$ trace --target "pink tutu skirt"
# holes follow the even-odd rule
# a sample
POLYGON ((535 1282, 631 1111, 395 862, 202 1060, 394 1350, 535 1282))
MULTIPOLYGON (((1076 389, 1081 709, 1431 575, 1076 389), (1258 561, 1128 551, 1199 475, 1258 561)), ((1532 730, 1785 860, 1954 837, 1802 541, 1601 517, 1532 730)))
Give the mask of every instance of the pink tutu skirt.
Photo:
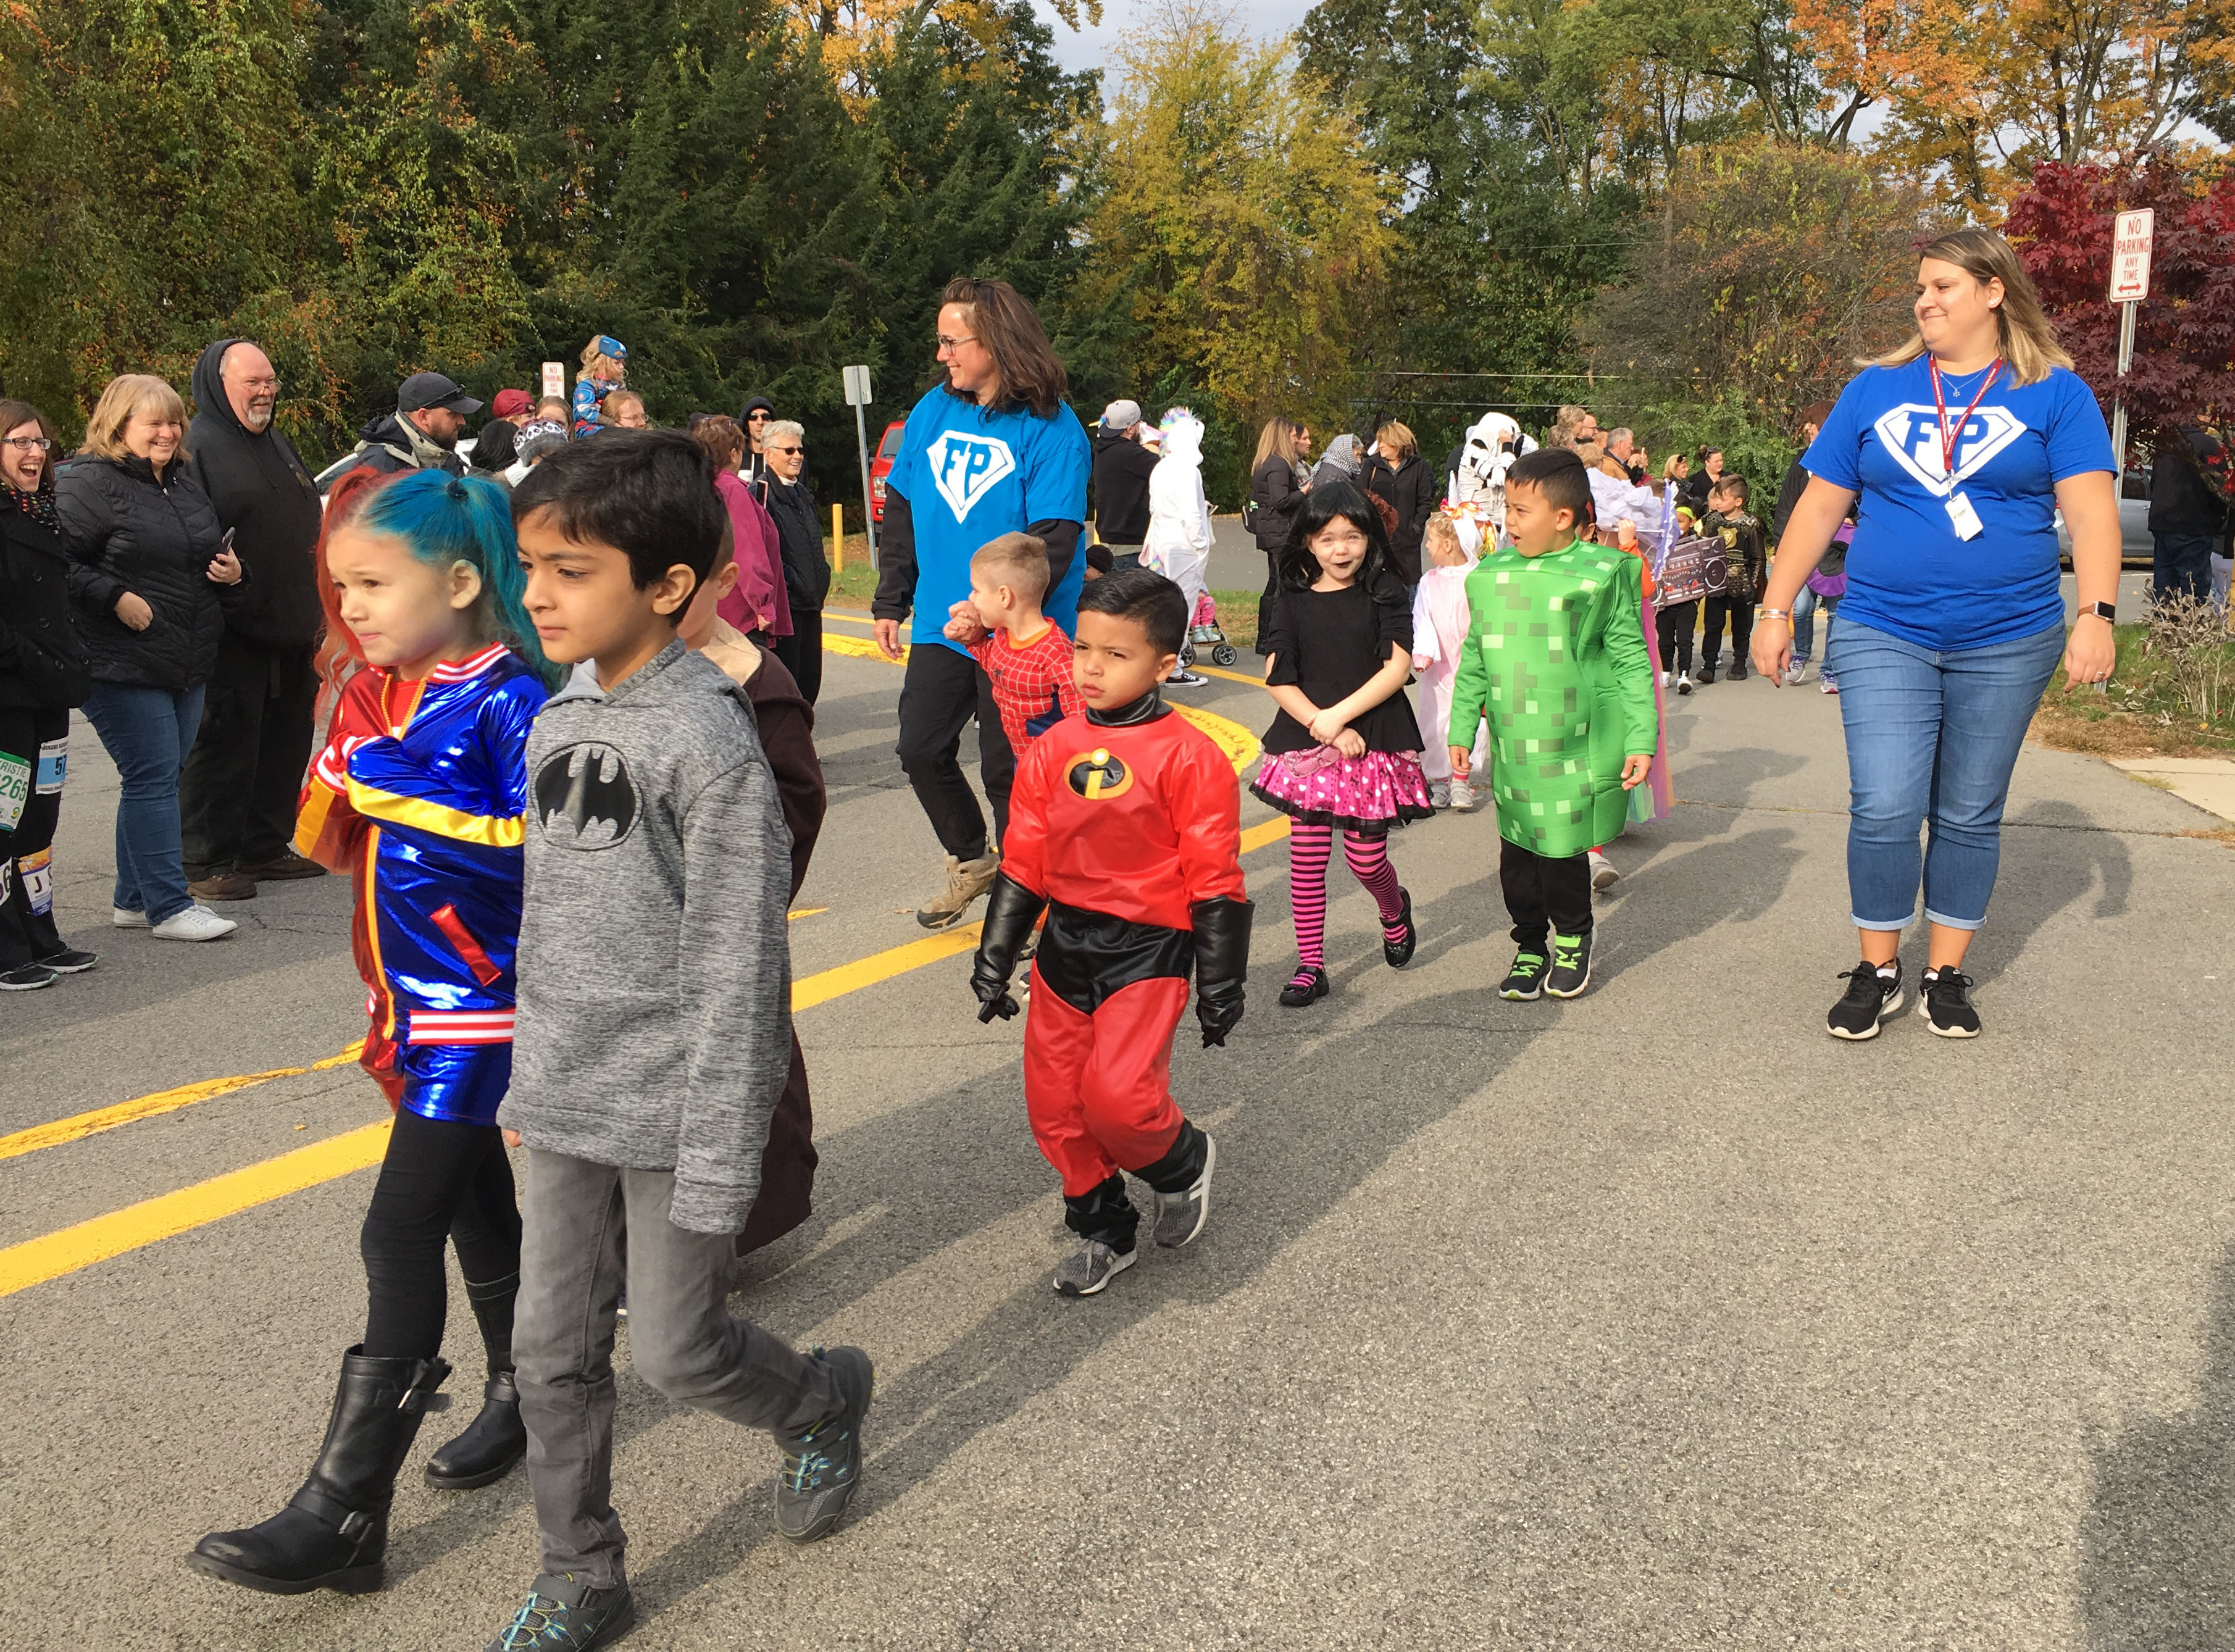
POLYGON ((1380 830, 1391 825, 1432 817, 1433 811, 1418 752, 1368 751, 1355 758, 1345 757, 1329 745, 1266 755, 1249 789, 1257 798, 1297 820, 1353 830, 1380 830))

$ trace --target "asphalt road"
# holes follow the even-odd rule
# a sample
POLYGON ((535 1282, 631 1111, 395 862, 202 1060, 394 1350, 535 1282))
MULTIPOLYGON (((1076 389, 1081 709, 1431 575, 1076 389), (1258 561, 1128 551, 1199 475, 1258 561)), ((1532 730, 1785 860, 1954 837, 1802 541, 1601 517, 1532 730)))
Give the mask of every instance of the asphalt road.
MULTIPOLYGON (((1853 955, 1843 878, 1845 772, 1832 700, 1753 682, 1704 689, 1671 715, 1677 813, 1622 841, 1590 994, 1571 1004, 1504 1005, 1487 992, 1508 960, 1491 818, 1445 816, 1401 834, 1393 852, 1425 928, 1411 969, 1382 966, 1367 898, 1338 873, 1329 941, 1335 995, 1308 1013, 1271 1001, 1292 957, 1280 844, 1247 860, 1260 918, 1250 1016, 1225 1052, 1179 1051, 1178 1092, 1222 1144, 1212 1225, 1190 1251, 1152 1254, 1098 1300, 1052 1295, 1059 1204, 1022 1118, 1017 1026, 980 1027, 955 955, 803 1011, 823 1157, 813 1221, 749 1266, 736 1306, 801 1341, 859 1341, 881 1365, 865 1491, 837 1537, 802 1552, 772 1536, 770 1444, 660 1401, 623 1370, 616 1480, 649 1649, 1019 1649, 2078 1648, 2190 1652, 2235 1644, 2235 1140, 2228 1128, 2235 859, 2203 813, 2086 758, 2029 749, 2020 765, 1993 919, 1973 954, 1986 1036, 1949 1044, 1906 1015, 1865 1046, 1828 1039, 1820 1019, 1853 955)), ((0 1299, 1 1642, 11 1648, 479 1649, 535 1570, 525 1479, 438 1494, 415 1477, 470 1403, 429 1423, 397 1498, 387 1593, 277 1601, 191 1576, 180 1558, 201 1532, 271 1513, 306 1469, 364 1298, 356 1233, 372 1178, 361 1171, 253 1204, 0 1299)), ((0 1134, 188 1084, 330 1058, 363 1030, 341 880, 281 886, 243 907, 236 938, 193 947, 106 928, 113 772, 81 724, 57 857, 67 931, 104 954, 93 974, 0 1003, 0 1134)), ((347 1066, 283 1078, 0 1162, 0 1246, 12 1246, 377 1122, 384 1111, 370 1082, 347 1066)), ((889 749, 898 673, 872 660, 832 659, 820 725, 834 808, 792 930, 801 977, 909 943, 938 856, 889 749)), ((1262 692, 1221 679, 1190 699, 1262 729, 1262 692)), ((476 1349, 454 1293, 454 1391, 475 1393, 476 1349)))

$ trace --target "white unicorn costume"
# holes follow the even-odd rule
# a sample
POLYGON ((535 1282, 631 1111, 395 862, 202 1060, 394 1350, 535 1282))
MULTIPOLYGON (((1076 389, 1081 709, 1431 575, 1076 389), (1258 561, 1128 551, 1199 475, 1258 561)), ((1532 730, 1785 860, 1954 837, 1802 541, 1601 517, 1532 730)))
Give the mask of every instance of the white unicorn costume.
POLYGON ((1181 587, 1192 620, 1207 591, 1207 570, 1211 545, 1210 515, 1200 472, 1204 424, 1183 407, 1170 410, 1161 422, 1162 455, 1149 480, 1150 520, 1142 551, 1142 564, 1161 572, 1181 587))

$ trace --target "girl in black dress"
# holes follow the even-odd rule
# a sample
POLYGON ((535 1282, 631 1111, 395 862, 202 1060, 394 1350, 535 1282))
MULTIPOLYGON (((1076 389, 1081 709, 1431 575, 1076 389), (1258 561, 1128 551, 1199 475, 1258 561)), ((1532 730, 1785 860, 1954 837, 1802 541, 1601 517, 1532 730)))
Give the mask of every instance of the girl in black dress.
POLYGON ((1433 812, 1419 760, 1422 740, 1404 687, 1411 670, 1411 595, 1389 567, 1389 546, 1381 515, 1368 499, 1346 481, 1328 478, 1311 489, 1281 558, 1278 587, 1266 640, 1268 690, 1281 710, 1263 739, 1266 756, 1250 790, 1290 817, 1291 895, 1300 963, 1280 998, 1285 1007, 1305 1007, 1328 993, 1323 956, 1327 873, 1334 833, 1341 831, 1347 862, 1376 901, 1383 928, 1385 960, 1393 967, 1404 967, 1417 944, 1409 895, 1399 885, 1387 856, 1386 833, 1392 823, 1430 817, 1433 812))

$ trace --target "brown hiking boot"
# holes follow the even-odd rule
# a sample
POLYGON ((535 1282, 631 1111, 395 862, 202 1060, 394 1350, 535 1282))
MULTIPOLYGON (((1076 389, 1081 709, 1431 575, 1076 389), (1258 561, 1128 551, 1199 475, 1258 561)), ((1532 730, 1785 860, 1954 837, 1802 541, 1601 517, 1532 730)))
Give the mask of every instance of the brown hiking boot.
POLYGON ((999 851, 990 851, 983 856, 965 862, 952 856, 946 856, 946 886, 941 893, 915 911, 919 924, 927 929, 942 930, 960 922, 973 902, 988 888, 1000 865, 999 851))
POLYGON ((255 898, 258 892, 256 881, 246 873, 237 869, 218 873, 188 882, 189 893, 198 900, 224 901, 244 901, 255 898))
POLYGON ((325 868, 289 849, 285 849, 269 861, 241 864, 238 869, 240 874, 258 881, 285 881, 312 878, 327 875, 325 868))

